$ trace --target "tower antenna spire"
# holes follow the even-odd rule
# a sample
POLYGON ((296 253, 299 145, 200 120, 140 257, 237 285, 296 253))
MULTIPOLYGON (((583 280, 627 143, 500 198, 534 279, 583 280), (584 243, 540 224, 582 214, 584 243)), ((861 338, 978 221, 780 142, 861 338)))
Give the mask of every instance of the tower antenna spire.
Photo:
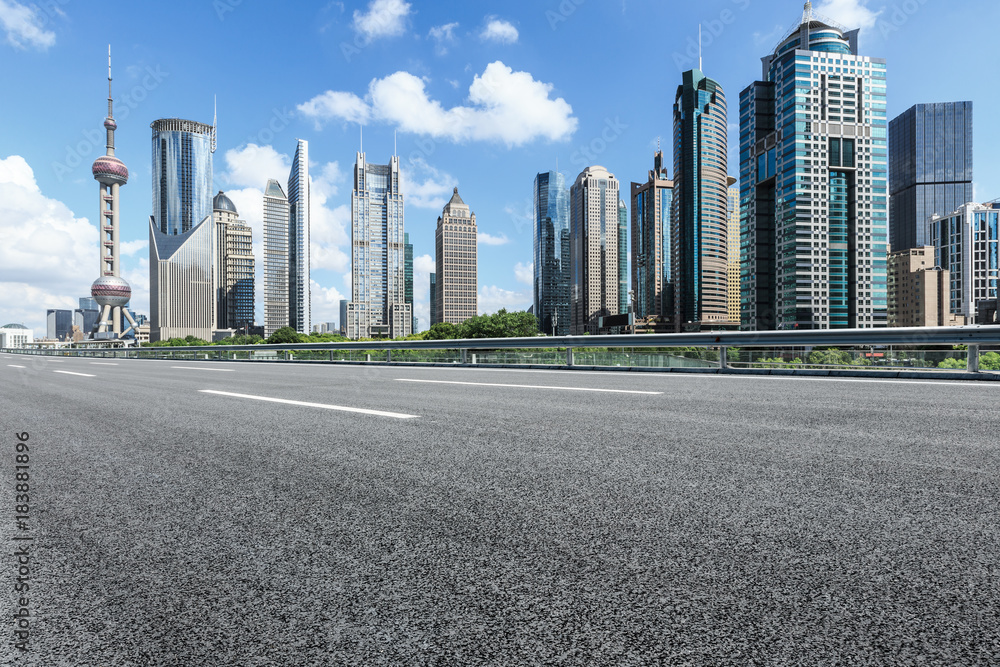
POLYGON ((214 108, 213 113, 213 121, 211 137, 211 151, 212 153, 216 152, 217 144, 217 95, 213 95, 213 104, 214 108))
POLYGON ((111 46, 109 43, 108 48, 108 88, 109 86, 108 95, 108 117, 111 118, 113 117, 112 106, 112 84, 111 61, 111 46))
POLYGON ((363 124, 359 123, 359 152, 363 154, 363 124))
POLYGON ((702 69, 702 27, 699 22, 699 39, 698 43, 699 55, 699 71, 703 70, 702 69))
POLYGON ((813 17, 813 9, 812 2, 807 0, 804 5, 803 18, 803 23, 808 23, 812 21, 813 17))

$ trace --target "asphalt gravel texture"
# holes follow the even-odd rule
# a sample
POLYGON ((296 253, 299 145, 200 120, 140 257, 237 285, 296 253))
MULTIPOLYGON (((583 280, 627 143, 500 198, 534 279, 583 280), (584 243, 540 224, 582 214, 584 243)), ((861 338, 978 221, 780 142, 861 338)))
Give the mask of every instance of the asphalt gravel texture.
POLYGON ((1000 521, 999 384, 769 377, 112 360, 116 365, 0 357, 0 478, 5 497, 4 608, 14 614, 14 433, 30 433, 32 562, 30 652, 16 651, 9 619, 0 650, 0 664, 64 665, 1000 665, 1000 521), (405 419, 203 393, 204 389, 415 415, 405 419), (630 390, 656 394, 575 391, 563 388, 630 390))

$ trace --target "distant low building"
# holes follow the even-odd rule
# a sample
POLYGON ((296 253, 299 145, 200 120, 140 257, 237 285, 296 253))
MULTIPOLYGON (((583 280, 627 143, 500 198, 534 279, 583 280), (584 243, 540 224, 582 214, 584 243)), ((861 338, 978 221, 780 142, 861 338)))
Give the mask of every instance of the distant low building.
POLYGON ((29 346, 34 342, 32 330, 21 324, 11 323, 0 327, 0 348, 10 349, 15 348, 23 348, 29 346))
POLYGON ((73 316, 73 311, 68 309, 49 309, 47 312, 47 319, 46 338, 53 340, 64 341, 69 340, 72 334, 73 316))
POLYGON ((888 257, 887 273, 888 281, 888 327, 919 327, 958 326, 966 324, 966 317, 951 313, 949 309, 949 294, 950 272, 935 265, 933 247, 926 246, 891 252, 888 257))

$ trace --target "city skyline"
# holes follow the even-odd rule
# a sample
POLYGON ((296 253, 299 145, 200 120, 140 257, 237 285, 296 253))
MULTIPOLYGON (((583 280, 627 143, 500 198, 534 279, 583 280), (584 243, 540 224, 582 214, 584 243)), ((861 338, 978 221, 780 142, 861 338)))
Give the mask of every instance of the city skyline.
MULTIPOLYGON (((279 21, 315 22, 316 27, 292 51, 323 55, 327 64, 316 74, 291 77, 274 92, 237 86, 258 77, 256 67, 277 53, 268 47, 237 62, 221 61, 222 77, 205 78, 199 61, 231 47, 237 32, 262 23, 260 10, 242 4, 220 3, 222 9, 189 5, 185 25, 194 19, 193 33, 217 35, 220 43, 204 55, 181 54, 157 34, 146 45, 124 44, 115 51, 123 86, 115 93, 119 156, 133 168, 135 178, 122 203, 122 274, 133 286, 132 310, 149 313, 145 221, 151 215, 146 127, 157 117, 207 118, 215 92, 219 94, 219 152, 211 193, 224 189, 249 220, 258 249, 261 229, 259 171, 280 177, 291 168, 291 136, 310 139, 313 177, 313 321, 338 320, 339 299, 348 296, 349 218, 349 157, 360 142, 357 123, 331 113, 339 99, 365 123, 365 139, 380 156, 391 151, 396 130, 414 260, 415 310, 422 327, 428 327, 428 279, 433 257, 433 222, 452 188, 458 185, 481 213, 479 305, 482 312, 531 306, 531 180, 534 174, 558 167, 570 180, 584 167, 601 163, 624 182, 641 181, 657 138, 669 136, 669 114, 636 110, 668 106, 683 71, 697 65, 697 27, 702 23, 704 68, 730 93, 730 107, 736 93, 759 76, 759 58, 785 34, 801 13, 801 3, 714 2, 695 7, 577 5, 565 16, 556 2, 552 7, 521 3, 447 14, 440 8, 413 3, 400 19, 397 33, 365 36, 354 15, 369 16, 373 6, 360 2, 328 10, 293 9, 279 21), (659 25, 668 63, 653 83, 636 86, 626 66, 640 55, 631 42, 612 62, 620 67, 600 91, 591 91, 559 55, 576 36, 594 33, 600 25, 620 35, 647 30, 659 25), (477 124, 453 128, 433 126, 434 117, 418 113, 410 124, 373 105, 370 85, 411 84, 405 74, 424 82, 423 94, 443 110, 470 109, 477 124), (540 114, 555 124, 517 127, 517 119, 494 131, 480 111, 492 90, 521 83, 538 96, 540 114), (516 30, 506 42, 487 36, 485 15, 491 11, 516 30), (459 165, 482 153, 498 167, 489 178, 462 170, 459 165), (430 31, 457 22, 450 34, 430 31), (254 189, 256 206, 246 197, 254 189)), ((61 247, 67 255, 96 251, 96 222, 85 168, 102 152, 103 141, 87 137, 103 113, 96 104, 107 44, 149 18, 142 10, 125 10, 105 28, 67 5, 64 16, 43 15, 37 44, 8 28, 3 48, 12 65, 5 79, 34 92, 44 112, 18 123, 44 122, 51 130, 7 134, 0 173, 38 207, 53 201, 58 219, 35 228, 26 258, 12 262, 11 293, 33 288, 32 306, 0 301, 9 321, 23 321, 42 335, 46 308, 71 308, 92 279, 74 271, 75 259, 43 275, 46 255, 61 247), (55 91, 41 90, 30 82, 49 76, 55 91), (59 105, 46 101, 53 93, 73 103, 59 105)), ((970 99, 982 109, 990 108, 993 93, 973 84, 974 76, 955 69, 958 63, 986 55, 976 34, 938 63, 913 45, 952 25, 970 26, 975 33, 998 9, 985 3, 943 11, 926 4, 909 14, 872 2, 816 3, 816 9, 849 28, 860 27, 863 52, 895 62, 887 97, 889 118, 916 104, 970 99)), ((981 159, 977 163, 976 202, 1000 195, 998 168, 981 159)), ((1000 133, 984 116, 976 128, 976 152, 983 154, 1000 133)), ((735 112, 729 109, 729 175, 737 174, 735 112)), ((6 220, 30 219, 25 204, 6 220)), ((14 126, 12 108, 4 108, 6 127, 14 126)))

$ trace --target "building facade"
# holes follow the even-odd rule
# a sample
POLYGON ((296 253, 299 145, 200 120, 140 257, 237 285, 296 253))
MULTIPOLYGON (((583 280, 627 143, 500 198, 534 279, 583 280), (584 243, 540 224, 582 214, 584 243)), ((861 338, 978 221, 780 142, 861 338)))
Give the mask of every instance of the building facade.
POLYGON ((65 309, 48 309, 46 319, 46 339, 62 341, 71 340, 73 331, 73 310, 65 309))
POLYGON ((441 215, 438 219, 435 235, 437 297, 434 302, 437 309, 437 321, 458 324, 477 315, 478 302, 477 297, 478 273, 477 233, 476 216, 461 198, 456 187, 450 200, 445 206, 441 215))
POLYGON ((409 241, 409 234, 404 232, 404 298, 406 303, 410 305, 412 318, 411 331, 417 333, 416 320, 413 308, 413 246, 409 241))
POLYGON ((927 242, 927 221, 934 215, 942 216, 955 211, 961 206, 973 200, 973 102, 968 101, 914 105, 889 122, 889 240, 892 251, 924 246, 927 242))
POLYGON ((311 213, 310 200, 311 184, 309 176, 308 151, 308 141, 299 139, 297 145, 287 183, 288 221, 288 324, 299 333, 306 334, 310 333, 311 313, 310 242, 311 213))
POLYGON ((0 327, 0 348, 8 349, 15 348, 24 348, 34 343, 33 331, 22 324, 12 323, 0 327))
POLYGON ((278 329, 290 326, 290 233, 288 200, 278 180, 270 179, 266 185, 263 198, 263 253, 264 325, 265 337, 269 337, 278 329))
POLYGON ((888 289, 887 321, 889 327, 931 327, 965 325, 965 317, 950 313, 949 292, 950 272, 935 265, 933 246, 892 251, 888 257, 887 273, 888 289))
POLYGON ((976 321, 978 301, 996 301, 998 296, 997 285, 1000 275, 998 271, 998 219, 1000 215, 1000 201, 984 204, 965 204, 950 214, 940 217, 934 216, 928 224, 927 238, 935 250, 934 263, 943 269, 950 271, 948 300, 950 312, 964 316, 969 323, 976 321))
POLYGON ((741 321, 746 330, 868 328, 886 326, 887 142, 884 60, 859 55, 857 47, 858 30, 846 32, 814 18, 808 2, 801 22, 762 63, 762 77, 740 93, 741 321))
POLYGON ((430 321, 430 326, 432 326, 438 322, 437 315, 437 288, 436 273, 429 273, 429 299, 430 321))
POLYGON ((255 292, 254 284, 255 259, 253 254, 251 229, 245 221, 239 219, 235 204, 220 190, 213 200, 213 215, 216 233, 216 249, 214 262, 216 293, 216 329, 248 330, 254 325, 255 292))
POLYGON ((388 165, 367 164, 364 152, 357 152, 352 197, 352 299, 348 305, 347 322, 347 337, 353 339, 375 337, 400 337, 412 333, 412 314, 405 300, 405 268, 403 196, 400 190, 399 158, 393 154, 388 165))
POLYGON ((628 313, 631 305, 629 300, 628 277, 628 233, 629 215, 628 208, 622 199, 618 200, 618 294, 619 314, 628 313))
POLYGON ((727 191, 727 308, 729 319, 734 322, 740 322, 740 233, 739 188, 733 185, 735 179, 729 177, 727 191))
POLYGON ((152 179, 153 211, 149 223, 150 271, 150 340, 155 341, 191 335, 210 341, 215 321, 215 288, 213 284, 213 254, 214 234, 212 212, 212 158, 215 136, 215 126, 182 119, 160 119, 152 123, 152 179))
POLYGON ((570 335, 600 334, 599 318, 619 314, 619 255, 618 248, 620 219, 619 214, 619 181, 602 166, 590 166, 580 173, 570 190, 571 298, 571 318, 570 335))
POLYGON ((671 224, 671 249, 674 280, 674 327, 675 331, 706 329, 734 325, 729 319, 727 269, 727 106, 722 87, 698 70, 690 70, 682 74, 683 82, 677 89, 673 111, 673 141, 674 179, 671 224))
POLYGON ((570 328, 570 287, 571 283, 569 194, 563 174, 555 171, 537 173, 533 185, 533 312, 536 316, 540 332, 549 335, 568 335, 570 328))
POLYGON ((631 227, 632 233, 631 262, 632 282, 637 318, 654 318, 673 320, 673 277, 671 265, 671 253, 670 220, 674 182, 669 179, 662 152, 658 150, 654 156, 654 164, 645 183, 631 182, 631 227))

